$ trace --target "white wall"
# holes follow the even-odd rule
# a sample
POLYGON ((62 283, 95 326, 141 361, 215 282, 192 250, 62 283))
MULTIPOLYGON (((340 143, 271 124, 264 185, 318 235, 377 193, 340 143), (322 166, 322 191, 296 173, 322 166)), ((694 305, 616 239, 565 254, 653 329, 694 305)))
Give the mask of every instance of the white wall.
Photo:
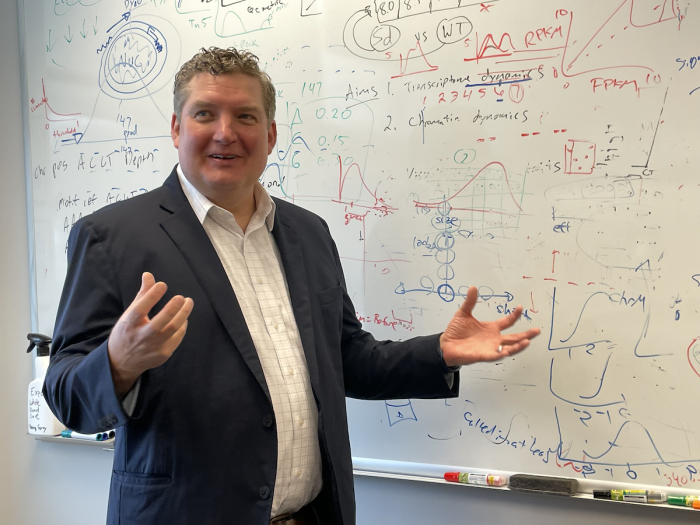
POLYGON ((27 386, 32 377, 31 358, 24 353, 27 346, 26 334, 31 331, 30 320, 28 253, 20 79, 20 56, 16 0, 0 0, 0 111, 2 126, 0 134, 0 158, 2 162, 0 193, 0 330, 2 344, 0 351, 0 525, 36 525, 49 523, 57 525, 93 525, 105 522, 109 476, 111 469, 112 453, 93 447, 39 442, 26 434, 27 422, 26 406, 27 386))

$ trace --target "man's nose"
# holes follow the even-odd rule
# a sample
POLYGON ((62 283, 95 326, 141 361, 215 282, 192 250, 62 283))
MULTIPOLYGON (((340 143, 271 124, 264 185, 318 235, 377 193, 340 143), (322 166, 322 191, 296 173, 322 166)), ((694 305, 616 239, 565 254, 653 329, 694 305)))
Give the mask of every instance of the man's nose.
POLYGON ((225 115, 221 115, 217 120, 215 133, 214 136, 214 140, 227 144, 233 142, 237 139, 236 120, 233 116, 225 115))

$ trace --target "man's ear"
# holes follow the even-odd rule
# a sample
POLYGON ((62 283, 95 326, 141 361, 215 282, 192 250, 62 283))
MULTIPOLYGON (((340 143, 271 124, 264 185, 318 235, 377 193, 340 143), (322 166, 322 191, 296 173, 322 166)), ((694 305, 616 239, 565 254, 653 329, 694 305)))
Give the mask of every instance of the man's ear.
POLYGON ((276 123, 273 119, 268 129, 268 154, 269 156, 272 152, 276 143, 277 135, 276 123))
POLYGON ((180 125, 177 118, 177 115, 173 112, 171 120, 171 135, 175 149, 176 148, 177 150, 179 143, 180 125))

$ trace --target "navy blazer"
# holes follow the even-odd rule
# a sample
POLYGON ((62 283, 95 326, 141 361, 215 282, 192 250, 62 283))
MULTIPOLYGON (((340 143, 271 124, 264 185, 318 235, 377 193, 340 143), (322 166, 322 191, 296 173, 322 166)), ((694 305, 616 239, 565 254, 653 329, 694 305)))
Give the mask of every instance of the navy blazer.
MULTIPOLYGON (((46 376, 44 394, 52 410, 65 425, 79 432, 92 433, 118 427, 108 510, 108 524, 268 524, 276 475, 277 443, 274 412, 260 362, 237 299, 214 248, 183 193, 175 169, 161 187, 149 193, 104 208, 80 220, 70 232, 68 270, 56 321, 51 363, 46 376), (165 364, 142 374, 138 400, 131 416, 126 415, 113 387, 106 344, 112 327, 137 294, 145 270, 168 285, 168 294, 153 308, 152 316, 177 293, 195 300, 184 341, 165 364)), ((438 336, 421 337, 400 343, 376 341, 360 324, 347 293, 338 253, 325 222, 314 214, 277 198, 273 234, 280 252, 319 414, 318 431, 323 464, 324 488, 317 501, 327 510, 330 522, 347 525, 355 524, 352 465, 344 396, 366 399, 454 397, 459 389, 458 374, 450 389, 445 378, 446 368, 438 353, 438 336)))

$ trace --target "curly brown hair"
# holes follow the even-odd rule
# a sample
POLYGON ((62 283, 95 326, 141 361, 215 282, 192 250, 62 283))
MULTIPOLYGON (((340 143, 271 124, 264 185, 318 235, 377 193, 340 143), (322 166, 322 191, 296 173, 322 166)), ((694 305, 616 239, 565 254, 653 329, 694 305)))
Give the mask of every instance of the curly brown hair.
POLYGON ((274 119, 276 110, 275 89, 269 76, 259 68, 259 58, 249 51, 239 50, 232 47, 226 49, 211 47, 207 49, 203 48, 189 60, 183 64, 175 76, 173 91, 174 97, 174 110, 178 123, 181 118, 182 110, 186 100, 190 93, 189 84, 194 76, 206 71, 212 75, 242 73, 257 79, 261 82, 264 107, 269 127, 274 119))

